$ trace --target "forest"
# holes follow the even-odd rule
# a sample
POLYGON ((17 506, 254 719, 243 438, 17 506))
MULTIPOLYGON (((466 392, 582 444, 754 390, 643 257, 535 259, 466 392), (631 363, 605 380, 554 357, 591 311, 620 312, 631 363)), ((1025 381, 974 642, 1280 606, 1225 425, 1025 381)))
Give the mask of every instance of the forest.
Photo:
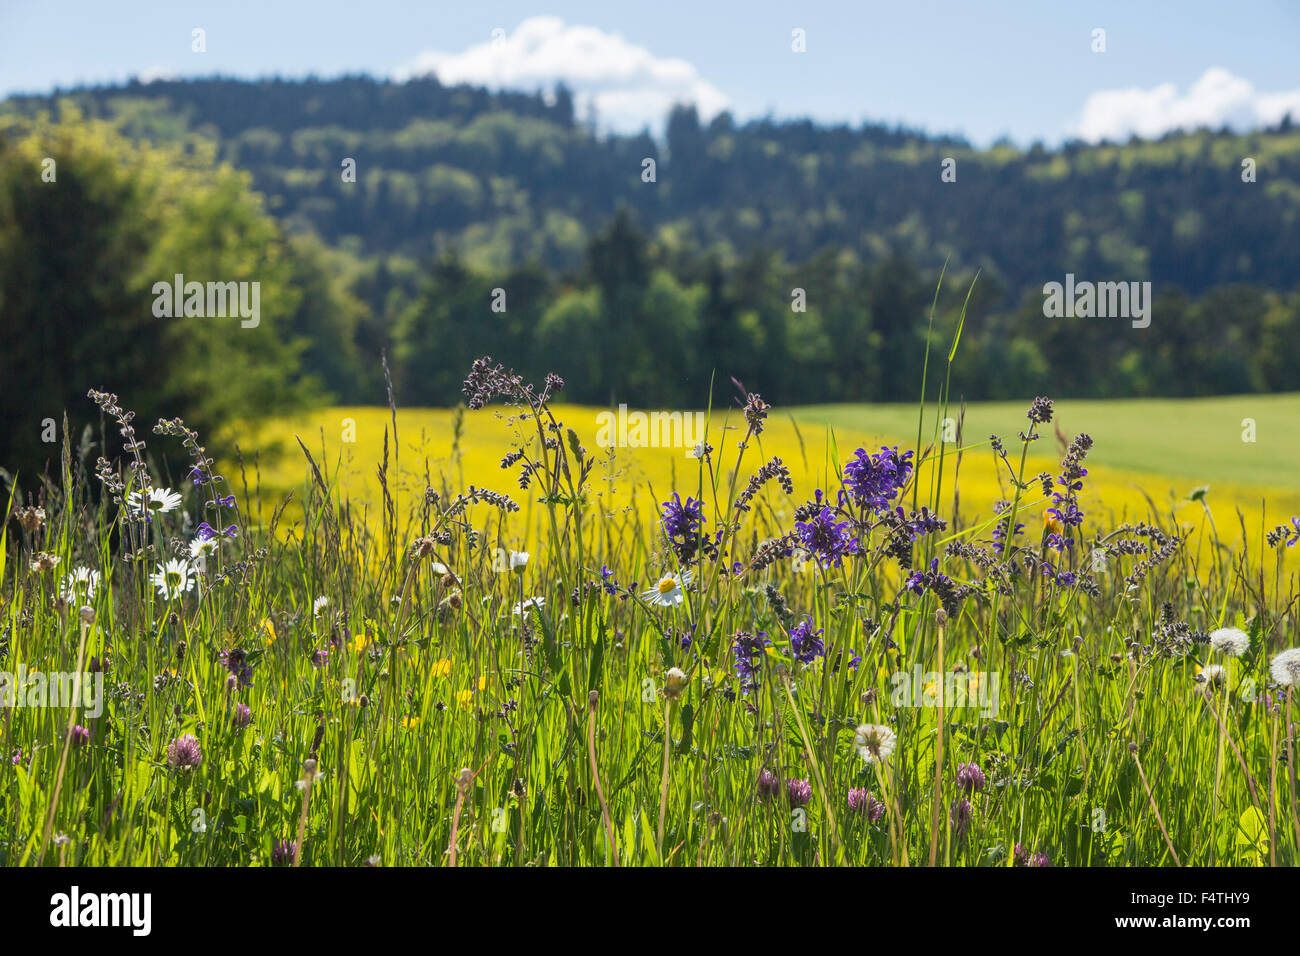
MULTIPOLYGON (((385 404, 385 360, 397 401, 410 405, 455 405, 467 365, 486 352, 535 379, 553 370, 573 383, 565 399, 600 405, 702 407, 734 378, 779 403, 911 401, 931 342, 949 342, 964 306, 963 362, 953 370, 952 395, 975 401, 1050 392, 1071 397, 1189 396, 1300 389, 1300 290, 1294 269, 1300 237, 1300 133, 1290 121, 1253 134, 1206 130, 1120 144, 974 148, 962 139, 879 125, 825 126, 806 121, 699 119, 693 108, 675 108, 660 136, 601 133, 598 117, 577 117, 567 89, 503 94, 424 79, 400 83, 351 76, 340 80, 166 80, 11 98, 0 106, 0 307, 7 417, 36 402, 54 418, 82 403, 87 376, 111 388, 130 384, 142 415, 177 407, 205 429, 267 406, 287 411, 324 402, 385 404), (181 273, 198 281, 259 282, 262 320, 254 331, 229 320, 153 316, 151 286, 181 273), (1045 318, 1043 287, 1071 275, 1095 282, 1151 282, 1150 327, 1107 318, 1045 318)), ((0 450, 38 452, 40 422, 19 422, 0 450)))

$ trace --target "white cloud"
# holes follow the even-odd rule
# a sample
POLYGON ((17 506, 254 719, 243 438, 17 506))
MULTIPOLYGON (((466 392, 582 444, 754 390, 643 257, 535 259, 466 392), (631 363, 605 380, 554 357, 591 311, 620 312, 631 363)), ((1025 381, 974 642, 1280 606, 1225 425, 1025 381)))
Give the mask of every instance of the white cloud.
POLYGON ((169 68, 163 66, 155 65, 140 71, 136 78, 143 84, 147 84, 159 81, 170 81, 178 78, 176 73, 169 68))
POLYGON ((414 76, 433 74, 446 85, 464 83, 489 87, 530 91, 540 88, 548 92, 561 80, 573 91, 579 117, 585 116, 589 102, 594 104, 601 127, 627 131, 660 127, 674 103, 694 103, 703 119, 709 119, 728 107, 729 100, 720 90, 700 77, 694 65, 680 58, 661 58, 615 34, 591 26, 567 25, 557 17, 537 16, 522 21, 512 33, 504 33, 458 53, 426 51, 393 72, 394 78, 402 82, 414 76))
POLYGON ((1204 127, 1216 129, 1224 125, 1240 130, 1275 125, 1289 112, 1300 122, 1300 89, 1269 94, 1257 91, 1251 83, 1220 67, 1211 67, 1190 86, 1185 95, 1179 95, 1174 83, 1165 83, 1149 89, 1133 88, 1097 91, 1088 97, 1079 120, 1070 130, 1071 134, 1088 141, 1121 140, 1133 134, 1146 138, 1158 137, 1171 130, 1204 127))

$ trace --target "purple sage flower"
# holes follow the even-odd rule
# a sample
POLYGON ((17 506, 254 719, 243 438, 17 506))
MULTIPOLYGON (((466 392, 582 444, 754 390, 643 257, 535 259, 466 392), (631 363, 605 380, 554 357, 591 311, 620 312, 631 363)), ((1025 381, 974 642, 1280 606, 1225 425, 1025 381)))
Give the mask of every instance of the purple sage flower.
POLYGON ((911 460, 913 452, 909 450, 900 455, 896 445, 892 448, 884 447, 875 455, 868 455, 863 448, 858 448, 844 467, 844 486, 852 500, 861 507, 873 512, 887 510, 909 480, 913 467, 911 460))
POLYGON ((823 629, 814 629, 811 619, 806 618, 790 630, 791 649, 796 659, 805 664, 810 664, 824 654, 823 629))

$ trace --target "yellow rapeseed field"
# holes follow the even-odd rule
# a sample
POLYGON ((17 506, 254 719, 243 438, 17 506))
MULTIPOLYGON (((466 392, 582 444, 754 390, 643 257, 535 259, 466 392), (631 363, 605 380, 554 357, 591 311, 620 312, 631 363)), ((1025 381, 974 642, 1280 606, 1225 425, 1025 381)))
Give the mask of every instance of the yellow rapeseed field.
MULTIPOLYGON (((247 482, 264 509, 308 481, 308 465, 294 438, 300 438, 341 494, 363 509, 377 509, 382 501, 378 473, 387 445, 389 486, 403 514, 422 499, 426 486, 454 492, 471 484, 509 494, 525 508, 525 518, 510 525, 511 544, 526 545, 534 538, 536 512, 528 507, 538 495, 519 490, 515 469, 501 470, 500 461, 520 440, 536 442, 536 435, 520 431, 505 407, 459 412, 449 409, 398 409, 395 441, 390 410, 380 407, 333 407, 292 419, 272 420, 239 443, 247 482)), ((600 408, 555 405, 558 420, 576 430, 584 446, 597 460, 590 487, 591 504, 607 515, 635 515, 644 521, 674 489, 685 496, 696 492, 699 464, 681 447, 598 447, 600 408)), ((861 427, 825 427, 776 410, 740 465, 740 487, 765 459, 778 455, 791 470, 796 491, 791 502, 771 483, 764 493, 778 515, 788 515, 817 488, 836 488, 835 467, 860 446, 872 451, 884 444, 915 448, 916 434, 887 433, 873 426, 871 409, 864 407, 861 427)), ((1153 463, 1151 472, 1127 470, 1103 465, 1106 435, 1098 431, 1082 505, 1088 517, 1107 529, 1122 520, 1151 520, 1153 513, 1201 536, 1211 534, 1203 504, 1190 495, 1213 475, 1169 476, 1166 462, 1153 463)), ((933 503, 932 490, 939 481, 939 514, 963 529, 990 519, 994 503, 1013 493, 984 435, 966 438, 963 452, 947 446, 941 476, 936 475, 937 455, 919 471, 919 503, 933 503), (954 497, 954 474, 959 468, 961 494, 954 497)), ((1240 546, 1243 523, 1252 548, 1260 548, 1264 531, 1300 513, 1300 493, 1293 489, 1211 480, 1206 499, 1223 545, 1240 546)), ((745 424, 739 412, 713 412, 707 427, 725 490, 745 424)), ((1061 449, 1047 437, 1034 446, 1025 474, 1057 473, 1061 449)), ((1000 429, 1010 460, 1019 463, 1018 434, 1025 421, 1012 417, 1000 429)), ((1033 488, 1024 499, 1035 514, 1043 508, 1041 496, 1033 488)), ((236 486, 241 482, 240 463, 231 463, 229 473, 236 486)))

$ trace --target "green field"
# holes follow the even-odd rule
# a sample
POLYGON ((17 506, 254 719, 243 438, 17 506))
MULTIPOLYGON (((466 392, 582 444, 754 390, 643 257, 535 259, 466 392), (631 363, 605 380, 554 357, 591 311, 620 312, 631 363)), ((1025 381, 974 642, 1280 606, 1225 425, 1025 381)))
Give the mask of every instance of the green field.
MULTIPOLYGON (((1057 403, 1057 423, 1067 435, 1086 431, 1098 440, 1091 458, 1097 464, 1122 470, 1177 479, 1177 485, 1224 482, 1300 491, 1300 393, 1276 395, 1252 395, 1191 399, 1062 400, 1057 403), (1256 442, 1243 441, 1243 419, 1254 420, 1256 442)), ((890 436, 915 440, 917 425, 916 405, 821 405, 796 408, 789 412, 803 429, 806 424, 873 429, 890 436)), ((966 410, 964 431, 971 442, 995 433, 1009 439, 1008 426, 1024 417, 1024 402, 972 403, 966 410)))

